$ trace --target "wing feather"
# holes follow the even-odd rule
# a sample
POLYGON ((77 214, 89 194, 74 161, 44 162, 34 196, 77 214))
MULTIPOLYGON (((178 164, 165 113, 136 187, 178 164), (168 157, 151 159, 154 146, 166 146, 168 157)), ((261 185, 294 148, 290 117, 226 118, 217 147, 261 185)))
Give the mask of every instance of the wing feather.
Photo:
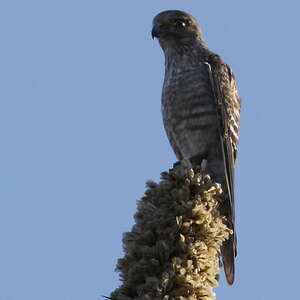
MULTIPOLYGON (((216 110, 219 123, 219 135, 224 165, 224 173, 226 181, 229 203, 226 207, 226 213, 229 227, 234 230, 235 217, 234 198, 234 170, 237 153, 238 138, 239 130, 240 102, 238 95, 234 76, 232 71, 228 65, 216 54, 210 56, 207 62, 206 62, 210 79, 212 89, 216 105, 216 110)), ((234 258, 236 255, 236 238, 234 233, 230 240, 225 242, 223 248, 222 253, 226 277, 229 284, 232 284, 234 280, 234 258)))
POLYGON ((240 104, 240 100, 238 96, 236 85, 233 73, 227 64, 217 55, 213 55, 206 63, 207 65, 213 92, 215 99, 219 124, 219 136, 222 148, 222 152, 226 179, 231 206, 231 217, 232 225, 234 225, 234 170, 237 153, 239 126, 240 104))

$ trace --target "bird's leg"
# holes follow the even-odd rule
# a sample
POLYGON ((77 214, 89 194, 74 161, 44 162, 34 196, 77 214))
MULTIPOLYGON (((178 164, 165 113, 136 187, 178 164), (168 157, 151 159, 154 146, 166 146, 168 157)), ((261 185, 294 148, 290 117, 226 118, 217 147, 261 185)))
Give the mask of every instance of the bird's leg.
POLYGON ((201 163, 200 170, 201 174, 205 174, 206 169, 207 165, 207 160, 205 159, 203 159, 201 163))
POLYGON ((207 159, 205 159, 206 155, 200 154, 198 155, 196 155, 190 158, 191 163, 196 173, 199 173, 204 174, 207 167, 207 159))

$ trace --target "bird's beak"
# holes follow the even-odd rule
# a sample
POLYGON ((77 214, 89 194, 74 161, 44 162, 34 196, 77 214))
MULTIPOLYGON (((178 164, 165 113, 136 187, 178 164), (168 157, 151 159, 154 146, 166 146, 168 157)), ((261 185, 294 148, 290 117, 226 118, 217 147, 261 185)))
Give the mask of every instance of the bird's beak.
POLYGON ((156 38, 159 38, 159 36, 161 33, 160 26, 156 24, 154 24, 151 32, 152 38, 153 40, 156 36, 156 38))

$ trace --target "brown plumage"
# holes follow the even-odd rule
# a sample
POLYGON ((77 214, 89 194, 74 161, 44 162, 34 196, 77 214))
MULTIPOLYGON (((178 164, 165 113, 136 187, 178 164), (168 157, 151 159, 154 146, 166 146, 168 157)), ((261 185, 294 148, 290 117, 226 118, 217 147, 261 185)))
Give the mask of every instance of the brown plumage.
MULTIPOLYGON (((216 54, 208 49, 203 39, 200 27, 195 18, 189 14, 181 11, 164 11, 157 15, 153 21, 152 37, 157 37, 165 55, 165 76, 162 94, 162 110, 165 129, 171 145, 178 159, 189 159, 194 166, 201 165, 202 160, 206 161, 206 172, 212 175, 216 181, 221 183, 224 191, 219 207, 220 213, 227 217, 227 224, 234 232, 234 171, 237 149, 239 129, 240 103, 234 76, 229 66, 216 54)), ((236 238, 235 233, 224 244, 221 250, 226 277, 229 284, 234 283, 234 259, 236 255, 236 238)))

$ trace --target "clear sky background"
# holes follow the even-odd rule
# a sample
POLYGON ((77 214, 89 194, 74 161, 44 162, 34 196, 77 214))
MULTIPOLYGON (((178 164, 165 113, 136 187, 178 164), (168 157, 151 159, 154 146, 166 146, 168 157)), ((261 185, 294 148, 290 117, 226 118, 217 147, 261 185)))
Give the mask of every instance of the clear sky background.
POLYGON ((299 57, 300 5, 298 0, 275 1, 267 0, 187 1, 171 0, 155 1, 133 0, 129 1, 75 0, 12 0, 0 2, 1 47, 0 52, 0 126, 1 130, 0 167, 0 300, 94 300, 110 293, 119 285, 118 274, 114 272, 117 259, 123 255, 121 241, 122 233, 131 229, 137 199, 143 195, 145 182, 149 179, 159 180, 159 173, 171 167, 175 159, 163 129, 160 108, 160 99, 164 66, 163 54, 157 42, 150 38, 152 17, 164 9, 180 9, 188 11, 199 20, 209 47, 223 56, 235 71, 243 104, 241 119, 241 134, 236 184, 238 248, 236 284, 228 288, 223 277, 217 290, 218 299, 268 300, 298 299, 300 292, 299 261, 300 246, 299 237, 299 154, 300 66, 299 57))

